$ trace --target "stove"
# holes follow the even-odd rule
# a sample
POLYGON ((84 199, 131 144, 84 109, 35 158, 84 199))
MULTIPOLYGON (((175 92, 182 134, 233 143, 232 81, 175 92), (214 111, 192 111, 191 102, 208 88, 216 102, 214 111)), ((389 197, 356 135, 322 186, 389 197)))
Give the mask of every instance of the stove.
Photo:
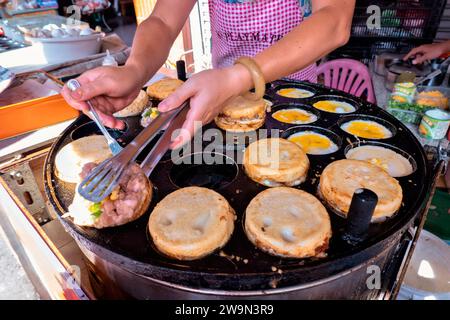
POLYGON ((60 130, 69 124, 65 123, 39 130, 36 132, 18 137, 0 141, 0 224, 27 274, 42 299, 67 299, 74 300, 95 299, 89 280, 89 271, 80 250, 73 239, 66 232, 48 204, 45 196, 43 182, 43 165, 50 146, 60 130))
MULTIPOLYGON (((21 263, 42 298, 55 299, 78 299, 125 298, 118 293, 105 292, 110 287, 115 287, 102 282, 102 277, 98 274, 98 269, 94 267, 84 255, 72 237, 66 232, 45 196, 43 177, 43 168, 46 157, 52 144, 67 125, 66 123, 39 130, 34 133, 0 142, 0 178, 0 223, 18 256, 21 263)), ((385 281, 376 299, 395 299, 404 275, 414 247, 423 224, 424 218, 408 230, 396 250, 391 255, 387 267, 383 270, 385 281)), ((437 151, 428 149, 430 156, 437 151)))

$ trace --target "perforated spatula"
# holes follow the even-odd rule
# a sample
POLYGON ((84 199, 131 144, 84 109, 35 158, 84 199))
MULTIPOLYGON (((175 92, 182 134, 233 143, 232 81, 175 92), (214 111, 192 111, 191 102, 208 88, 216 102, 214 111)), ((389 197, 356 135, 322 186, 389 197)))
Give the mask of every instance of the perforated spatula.
POLYGON ((161 130, 165 125, 173 119, 190 104, 186 102, 180 107, 170 111, 161 113, 132 141, 120 152, 111 158, 106 160, 92 170, 90 174, 81 182, 78 188, 79 194, 88 200, 95 203, 101 201, 111 194, 111 193, 118 184, 120 178, 126 167, 130 162, 135 160, 139 154, 145 147, 161 130))

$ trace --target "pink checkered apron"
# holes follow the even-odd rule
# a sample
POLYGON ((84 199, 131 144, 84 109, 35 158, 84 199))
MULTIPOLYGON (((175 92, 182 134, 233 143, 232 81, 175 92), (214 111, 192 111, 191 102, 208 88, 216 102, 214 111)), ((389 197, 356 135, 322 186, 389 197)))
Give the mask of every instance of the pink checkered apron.
MULTIPOLYGON (((212 36, 212 54, 213 66, 217 68, 231 66, 238 57, 243 56, 254 56, 279 40, 302 22, 304 18, 304 13, 299 0, 209 0, 209 6, 212 36)), ((317 82, 316 69, 315 63, 287 77, 291 79, 302 80, 313 82, 317 82)))

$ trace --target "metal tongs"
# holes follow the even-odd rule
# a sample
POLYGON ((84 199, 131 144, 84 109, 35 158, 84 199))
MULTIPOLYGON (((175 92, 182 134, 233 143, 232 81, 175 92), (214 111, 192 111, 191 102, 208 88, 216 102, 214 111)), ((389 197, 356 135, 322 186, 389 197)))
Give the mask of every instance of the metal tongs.
POLYGON ((169 148, 172 134, 175 130, 181 128, 189 108, 189 101, 185 101, 179 108, 167 112, 161 113, 132 141, 121 151, 112 157, 104 161, 90 172, 91 173, 82 181, 78 187, 78 191, 81 196, 90 201, 95 203, 100 202, 112 193, 117 185, 122 174, 131 161, 135 161, 137 157, 151 140, 158 134, 167 123, 170 123, 161 137, 141 164, 144 173, 149 176, 161 158, 169 148))

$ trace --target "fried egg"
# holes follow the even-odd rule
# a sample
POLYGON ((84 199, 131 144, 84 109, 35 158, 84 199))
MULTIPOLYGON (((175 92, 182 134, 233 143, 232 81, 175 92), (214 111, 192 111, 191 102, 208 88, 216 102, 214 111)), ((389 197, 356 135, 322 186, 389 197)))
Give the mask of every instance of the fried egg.
POLYGON ((393 150, 384 147, 367 145, 365 146, 360 146, 349 150, 346 155, 347 159, 359 160, 366 161, 370 163, 378 166, 385 170, 390 176, 395 177, 403 177, 411 174, 414 170, 412 165, 410 161, 406 158, 393 150))
POLYGON ((284 97, 291 98, 308 98, 314 96, 314 93, 310 91, 298 88, 285 88, 277 91, 277 94, 284 97))
POLYGON ((308 124, 317 121, 317 116, 312 113, 305 110, 294 108, 296 109, 285 109, 277 111, 271 116, 278 121, 285 123, 292 124, 308 124))
POLYGON ((320 110, 332 113, 337 113, 342 114, 355 112, 356 108, 352 105, 348 103, 340 101, 330 100, 322 100, 324 101, 319 101, 313 104, 313 107, 320 110))
POLYGON ((348 133, 362 138, 373 139, 385 139, 389 138, 393 136, 392 132, 384 126, 374 121, 364 120, 354 120, 345 123, 341 125, 341 129, 348 133))
POLYGON ((302 131, 289 136, 288 140, 298 144, 307 154, 316 155, 323 155, 333 153, 339 150, 337 145, 330 139, 326 136, 313 131, 302 131))

